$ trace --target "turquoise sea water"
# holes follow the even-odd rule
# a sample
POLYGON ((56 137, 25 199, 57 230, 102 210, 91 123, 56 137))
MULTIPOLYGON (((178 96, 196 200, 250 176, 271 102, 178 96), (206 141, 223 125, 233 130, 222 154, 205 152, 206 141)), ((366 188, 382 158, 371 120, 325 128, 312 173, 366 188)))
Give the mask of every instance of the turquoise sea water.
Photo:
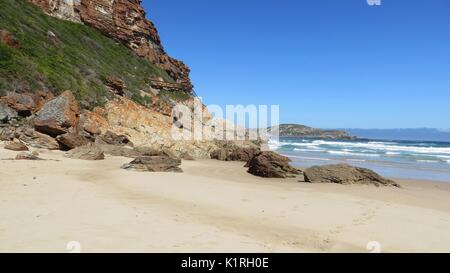
POLYGON ((450 142, 402 141, 372 140, 339 141, 337 140, 322 140, 295 138, 281 138, 278 140, 271 140, 268 145, 274 150, 291 158, 293 166, 302 167, 307 167, 315 165, 320 165, 342 163, 346 163, 361 167, 369 168, 385 176, 394 178, 423 179, 447 182, 450 182, 450 142))

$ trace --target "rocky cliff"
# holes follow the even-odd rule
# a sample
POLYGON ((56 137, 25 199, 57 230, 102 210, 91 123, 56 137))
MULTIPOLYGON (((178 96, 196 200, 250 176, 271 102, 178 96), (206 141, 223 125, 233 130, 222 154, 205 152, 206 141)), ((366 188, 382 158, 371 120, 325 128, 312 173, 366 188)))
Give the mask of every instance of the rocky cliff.
POLYGON ((81 23, 92 27, 99 30, 104 34, 122 43, 130 49, 134 51, 137 55, 150 61, 168 73, 176 82, 182 91, 192 92, 193 87, 189 78, 189 68, 182 62, 171 57, 165 52, 156 28, 146 17, 146 13, 141 5, 142 0, 28 0, 39 7, 48 14, 58 18, 81 23))

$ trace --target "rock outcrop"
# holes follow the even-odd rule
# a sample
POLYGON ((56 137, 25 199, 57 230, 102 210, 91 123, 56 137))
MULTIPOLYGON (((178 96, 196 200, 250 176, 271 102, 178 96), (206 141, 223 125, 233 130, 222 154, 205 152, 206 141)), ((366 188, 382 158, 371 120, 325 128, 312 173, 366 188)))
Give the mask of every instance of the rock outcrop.
POLYGON ((336 165, 316 166, 309 168, 304 171, 305 182, 316 183, 334 183, 346 185, 351 184, 360 184, 380 186, 389 186, 400 187, 400 185, 394 181, 387 179, 382 177, 376 173, 368 169, 355 167, 345 164, 338 164, 336 165))
POLYGON ((35 129, 39 132, 47 134, 55 137, 63 134, 68 133, 70 128, 76 128, 78 124, 79 120, 79 109, 78 102, 70 91, 66 91, 59 96, 45 103, 41 109, 36 114, 36 118, 34 119, 34 123, 35 129))
POLYGON ((247 162, 251 159, 257 154, 260 153, 260 149, 256 144, 250 145, 245 145, 239 146, 232 142, 224 142, 221 147, 216 149, 211 152, 211 158, 223 161, 240 161, 247 162))
POLYGON ((137 158, 129 163, 122 166, 123 169, 130 170, 142 171, 151 172, 182 172, 182 170, 179 166, 181 165, 181 160, 177 159, 167 156, 143 156, 137 158))
POLYGON ((329 130, 319 129, 297 124, 280 124, 282 125, 272 127, 268 129, 268 132, 273 134, 273 133, 277 132, 280 137, 294 137, 307 138, 322 139, 351 140, 356 138, 351 136, 344 130, 329 130))
POLYGON ((173 78, 183 91, 191 92, 193 88, 189 78, 190 69, 182 62, 171 57, 165 52, 158 33, 153 23, 146 19, 146 13, 141 5, 142 0, 28 0, 35 4, 48 14, 59 18, 82 23, 90 26, 99 30, 107 36, 119 41, 132 50, 139 56, 147 59, 164 70, 173 78))
POLYGON ((253 157, 245 166, 249 168, 248 172, 256 176, 264 177, 269 178, 281 178, 294 177, 301 174, 301 171, 289 165, 290 159, 274 152, 263 151, 253 157))
POLYGON ((0 140, 7 141, 12 141, 16 139, 22 142, 31 147, 52 150, 59 150, 60 146, 56 140, 48 135, 37 132, 34 129, 27 125, 24 125, 19 127, 11 127, 0 128, 0 140))
POLYGON ((16 111, 21 116, 26 117, 31 115, 40 109, 44 104, 47 101, 54 98, 53 94, 49 92, 38 91, 35 93, 19 93, 11 92, 6 95, 0 99, 0 104, 5 104, 16 111))

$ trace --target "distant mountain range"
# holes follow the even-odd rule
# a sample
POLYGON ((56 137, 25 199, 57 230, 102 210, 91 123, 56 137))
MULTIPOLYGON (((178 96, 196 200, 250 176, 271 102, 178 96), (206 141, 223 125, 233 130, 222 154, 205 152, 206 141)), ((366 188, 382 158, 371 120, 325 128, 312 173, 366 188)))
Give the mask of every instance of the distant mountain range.
POLYGON ((384 140, 400 140, 423 141, 431 141, 450 142, 450 130, 443 130, 432 128, 426 128, 404 129, 344 129, 348 133, 359 138, 377 139, 384 140))

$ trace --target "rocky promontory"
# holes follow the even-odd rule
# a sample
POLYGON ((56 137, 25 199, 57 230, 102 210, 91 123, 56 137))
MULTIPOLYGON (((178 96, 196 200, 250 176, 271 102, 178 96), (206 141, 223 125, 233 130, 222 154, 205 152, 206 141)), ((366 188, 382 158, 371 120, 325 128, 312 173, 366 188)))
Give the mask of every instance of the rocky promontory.
POLYGON ((278 130, 280 137, 289 137, 310 138, 319 139, 340 140, 352 140, 357 138, 350 135, 344 130, 330 130, 314 128, 303 125, 295 124, 282 124, 275 127, 269 128, 269 133, 278 130))

